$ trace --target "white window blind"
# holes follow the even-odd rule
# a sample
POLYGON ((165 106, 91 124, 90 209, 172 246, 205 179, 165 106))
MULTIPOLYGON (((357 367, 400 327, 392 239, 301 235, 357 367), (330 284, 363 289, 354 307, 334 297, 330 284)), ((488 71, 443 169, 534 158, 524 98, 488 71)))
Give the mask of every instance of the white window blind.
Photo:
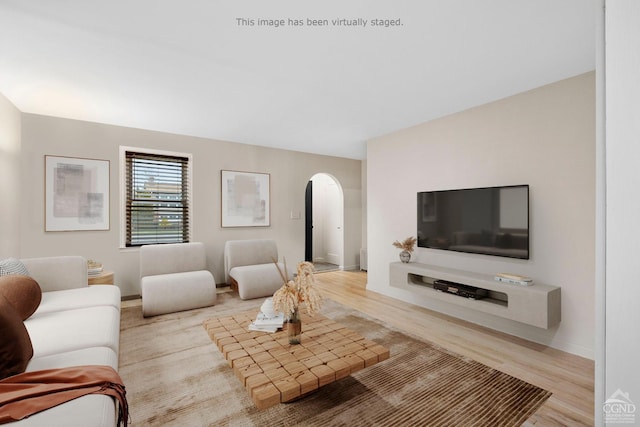
POLYGON ((125 151, 126 167, 125 175, 126 183, 126 197, 125 204, 126 224, 125 243, 127 247, 163 243, 183 243, 189 241, 189 158, 184 157, 125 151))

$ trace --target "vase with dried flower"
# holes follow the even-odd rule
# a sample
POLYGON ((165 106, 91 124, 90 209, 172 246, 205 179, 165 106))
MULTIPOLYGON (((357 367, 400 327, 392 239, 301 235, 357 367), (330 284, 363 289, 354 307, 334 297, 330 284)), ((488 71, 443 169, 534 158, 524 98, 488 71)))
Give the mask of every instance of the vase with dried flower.
POLYGON ((314 267, 312 263, 308 262, 300 262, 297 266, 297 272, 292 281, 289 279, 285 260, 284 263, 284 273, 274 261, 282 278, 284 283, 282 287, 274 293, 273 300, 274 308, 278 311, 283 313, 286 319, 286 326, 290 344, 298 344, 301 342, 302 326, 300 315, 300 304, 305 303, 307 313, 312 316, 320 309, 322 302, 322 298, 315 286, 314 267))
POLYGON ((407 237, 403 242, 397 241, 393 242, 393 246, 402 250, 400 254, 400 260, 404 263, 408 263, 411 258, 411 253, 413 252, 417 239, 414 237, 407 237))

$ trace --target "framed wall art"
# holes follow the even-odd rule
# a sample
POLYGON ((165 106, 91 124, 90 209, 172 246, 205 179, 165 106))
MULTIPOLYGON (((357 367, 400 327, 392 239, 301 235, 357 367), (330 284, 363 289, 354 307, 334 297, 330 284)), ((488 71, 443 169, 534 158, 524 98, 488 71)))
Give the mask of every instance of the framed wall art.
POLYGON ((257 227, 270 225, 270 175, 266 173, 257 173, 221 170, 221 217, 222 227, 257 227))
POLYGON ((109 195, 110 161, 102 160, 45 155, 45 231, 109 230, 110 226, 109 215, 109 195))

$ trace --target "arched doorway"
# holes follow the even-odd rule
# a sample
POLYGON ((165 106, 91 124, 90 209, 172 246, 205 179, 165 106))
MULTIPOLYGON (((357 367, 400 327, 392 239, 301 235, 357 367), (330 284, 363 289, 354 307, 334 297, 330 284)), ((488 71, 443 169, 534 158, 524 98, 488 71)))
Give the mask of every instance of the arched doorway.
POLYGON ((308 182, 305 193, 305 260, 313 262, 318 271, 343 269, 344 263, 343 249, 344 245, 343 221, 344 215, 344 200, 342 188, 339 183, 333 176, 324 173, 320 173, 313 176, 308 182))

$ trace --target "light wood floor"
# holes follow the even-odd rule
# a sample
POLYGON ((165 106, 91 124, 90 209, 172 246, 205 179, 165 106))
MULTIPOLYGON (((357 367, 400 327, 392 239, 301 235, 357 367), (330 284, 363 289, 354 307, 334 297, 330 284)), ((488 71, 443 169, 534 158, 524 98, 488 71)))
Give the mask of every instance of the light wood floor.
POLYGON ((594 424, 594 361, 583 358, 444 315, 366 290, 367 273, 363 272, 339 271, 315 274, 324 295, 336 301, 377 318, 400 329, 535 385, 554 393, 546 402, 524 425, 529 426, 574 426, 594 424))

